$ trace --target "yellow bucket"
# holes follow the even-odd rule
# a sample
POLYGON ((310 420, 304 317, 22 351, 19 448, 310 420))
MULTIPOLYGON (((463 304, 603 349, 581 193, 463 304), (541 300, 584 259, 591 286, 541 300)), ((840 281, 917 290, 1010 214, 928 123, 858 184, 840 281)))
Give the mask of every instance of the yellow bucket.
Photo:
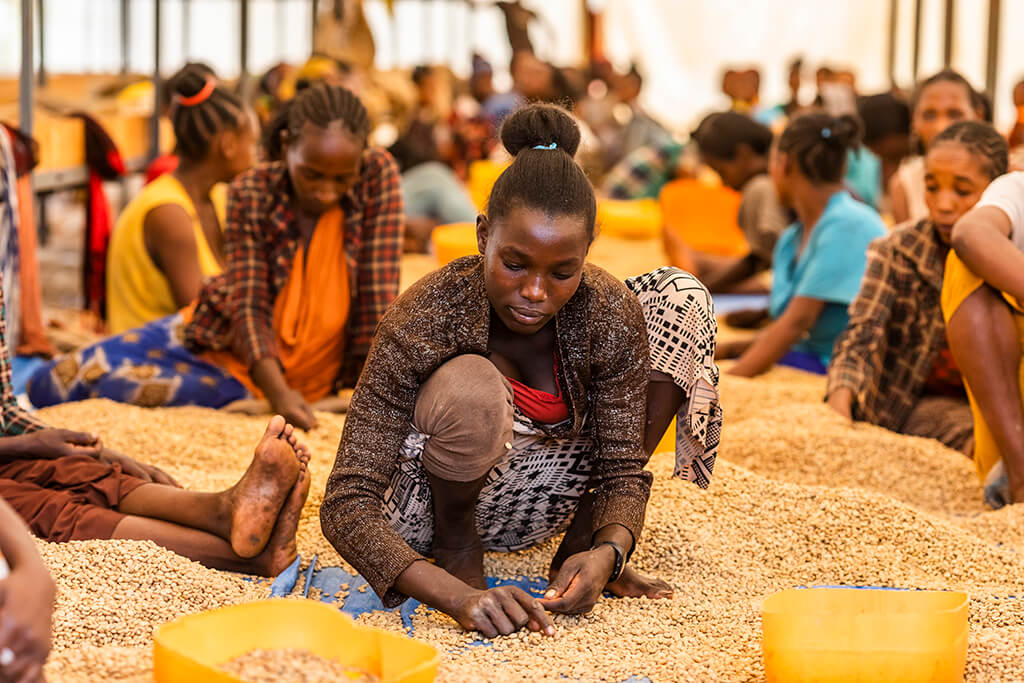
POLYGON ((431 238, 438 264, 442 266, 458 258, 479 253, 476 232, 476 223, 456 223, 447 225, 439 226, 433 230, 431 238))
POLYGON ((238 679, 218 669, 219 665, 254 649, 305 649, 321 657, 335 660, 344 665, 379 677, 383 683, 429 683, 434 681, 439 663, 439 653, 433 647, 407 637, 371 628, 361 627, 335 608, 315 601, 275 599, 233 606, 185 616, 159 627, 154 634, 154 678, 157 683, 237 683, 238 679))
POLYGON ((597 222, 600 233, 625 239, 638 240, 654 239, 661 235, 662 227, 662 210, 657 200, 651 199, 625 200, 603 199, 598 202, 597 211, 597 222))
POLYGON ((768 597, 762 608, 762 645, 766 677, 769 682, 866 683, 897 681, 904 683, 934 683, 963 681, 968 639, 968 596, 963 592, 919 591, 830 587, 786 590, 768 597))

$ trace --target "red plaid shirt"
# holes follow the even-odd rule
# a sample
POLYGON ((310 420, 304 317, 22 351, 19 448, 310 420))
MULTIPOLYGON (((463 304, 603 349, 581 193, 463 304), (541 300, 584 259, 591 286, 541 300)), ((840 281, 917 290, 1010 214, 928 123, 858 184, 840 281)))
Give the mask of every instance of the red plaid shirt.
POLYGON ((12 386, 12 376, 6 339, 6 312, 2 290, 0 288, 0 404, 0 437, 15 436, 36 431, 47 428, 46 424, 38 420, 18 405, 12 386))
MULTIPOLYGON (((185 332, 186 346, 197 353, 206 350, 231 351, 249 367, 261 359, 278 357, 273 321, 274 304, 291 271, 302 236, 289 203, 292 192, 285 165, 277 162, 258 166, 235 179, 228 190, 227 215, 224 238, 227 261, 226 271, 203 288, 192 320, 185 332)), ((354 386, 362 368, 377 324, 398 293, 404 220, 398 169, 392 157, 382 149, 368 148, 363 155, 361 177, 340 202, 345 215, 344 240, 352 297, 346 331, 345 356, 337 386, 354 386)))

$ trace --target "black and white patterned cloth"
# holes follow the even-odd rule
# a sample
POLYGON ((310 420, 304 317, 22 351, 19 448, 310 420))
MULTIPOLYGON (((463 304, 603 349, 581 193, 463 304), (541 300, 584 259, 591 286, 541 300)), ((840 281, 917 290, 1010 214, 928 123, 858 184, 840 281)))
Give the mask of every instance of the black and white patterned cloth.
MULTIPOLYGON (((710 294, 696 278, 676 268, 663 268, 626 281, 641 303, 647 324, 652 368, 670 376, 687 397, 677 415, 675 475, 707 489, 712 475, 723 419, 717 391, 719 372, 713 361, 717 328, 710 294)), ((565 531, 587 486, 592 467, 592 440, 586 432, 572 439, 553 439, 516 409, 512 447, 488 474, 476 508, 476 524, 485 548, 492 551, 514 551, 529 547, 565 531)), ((431 492, 421 458, 428 436, 412 428, 402 447, 400 461, 384 497, 384 516, 417 553, 430 554, 433 524, 431 492)))

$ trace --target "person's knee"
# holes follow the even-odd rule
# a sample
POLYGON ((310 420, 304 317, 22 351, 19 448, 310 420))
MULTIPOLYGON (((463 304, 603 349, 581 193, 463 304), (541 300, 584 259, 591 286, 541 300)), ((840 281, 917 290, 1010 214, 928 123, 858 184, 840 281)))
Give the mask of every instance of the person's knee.
POLYGON ((507 450, 512 437, 513 409, 511 389, 507 381, 490 361, 479 355, 461 355, 440 366, 424 383, 417 398, 413 419, 416 429, 429 437, 423 453, 424 463, 428 470, 446 479, 468 481, 483 475, 507 450))

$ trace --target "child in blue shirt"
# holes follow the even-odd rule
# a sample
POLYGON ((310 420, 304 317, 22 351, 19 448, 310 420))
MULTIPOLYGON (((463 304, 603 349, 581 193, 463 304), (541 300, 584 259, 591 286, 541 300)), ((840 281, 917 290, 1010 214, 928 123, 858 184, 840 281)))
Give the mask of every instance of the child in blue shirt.
POLYGON ((776 244, 773 260, 773 281, 768 310, 774 321, 751 342, 721 345, 720 357, 739 357, 729 374, 752 376, 765 372, 779 362, 823 375, 826 370, 834 341, 848 324, 847 308, 858 293, 866 265, 867 244, 886 233, 884 225, 876 211, 852 198, 843 188, 847 153, 860 142, 861 126, 855 118, 817 113, 798 117, 790 123, 772 150, 770 172, 782 203, 792 208, 799 219, 785 230, 776 244))

